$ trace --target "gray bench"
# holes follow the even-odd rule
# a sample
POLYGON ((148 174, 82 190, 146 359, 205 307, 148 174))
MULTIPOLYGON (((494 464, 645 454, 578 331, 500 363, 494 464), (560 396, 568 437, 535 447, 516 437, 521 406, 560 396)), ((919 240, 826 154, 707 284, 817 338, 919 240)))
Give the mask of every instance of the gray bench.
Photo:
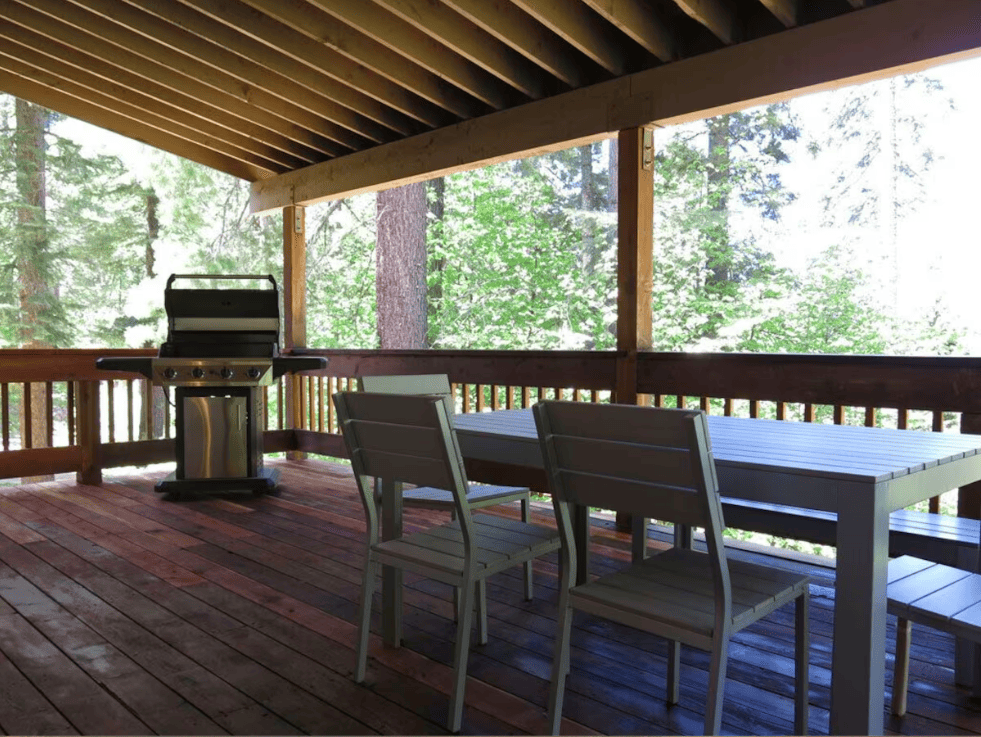
MULTIPOLYGON (((972 519, 900 509, 890 516, 889 557, 911 555, 938 563, 977 572, 979 540, 981 536, 981 521, 972 519)), ((836 517, 835 513, 782 505, 761 503, 723 497, 723 513, 727 527, 834 546, 836 532, 836 517)))

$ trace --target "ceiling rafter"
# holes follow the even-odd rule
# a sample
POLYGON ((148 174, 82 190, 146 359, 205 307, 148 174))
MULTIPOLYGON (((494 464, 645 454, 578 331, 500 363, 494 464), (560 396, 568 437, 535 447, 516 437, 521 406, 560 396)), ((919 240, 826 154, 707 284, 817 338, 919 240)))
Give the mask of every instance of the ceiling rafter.
POLYGON ((315 42, 333 50, 366 67, 454 116, 466 118, 479 114, 485 107, 456 87, 357 30, 300 0, 243 0, 244 4, 308 37, 315 42))
MULTIPOLYGON (((404 135, 422 131, 419 122, 430 128, 450 122, 444 112, 371 70, 337 52, 245 5, 227 3, 220 0, 181 0, 184 4, 224 26, 224 30, 208 29, 209 40, 228 46, 237 43, 237 52, 253 59, 270 69, 404 135)), ((167 16, 173 17, 174 3, 161 3, 157 0, 139 0, 144 9, 168 6, 167 16)))
POLYGON ((365 13, 365 0, 308 0, 315 6, 359 30, 378 42, 431 72, 440 76, 494 109, 503 109, 524 101, 524 97, 502 81, 447 48, 416 28, 391 13, 378 8, 375 12, 365 13))
POLYGON ((365 137, 329 119, 322 118, 259 87, 254 87, 212 66, 212 45, 196 39, 185 32, 172 35, 170 24, 152 22, 153 18, 144 18, 142 23, 130 17, 141 33, 116 21, 126 7, 113 1, 104 8, 101 14, 76 5, 70 5, 54 0, 29 0, 33 7, 44 12, 55 13, 72 26, 125 49, 136 48, 138 56, 154 62, 178 76, 177 89, 181 89, 189 79, 201 83, 212 89, 238 98, 249 105, 307 129, 350 150, 355 150, 364 146, 365 137), (147 35, 155 31, 170 37, 173 42, 181 41, 205 60, 206 64, 194 64, 192 57, 147 35))
MULTIPOLYGON (((152 93, 160 91, 151 88, 140 91, 139 78, 129 72, 111 66, 94 57, 81 53, 62 44, 0 19, 0 38, 5 39, 8 55, 13 57, 15 43, 17 57, 40 70, 48 72, 70 84, 76 84, 114 101, 113 107, 129 106, 159 119, 172 120, 176 126, 210 136, 212 146, 220 151, 223 142, 239 150, 251 152, 268 163, 263 165, 272 170, 281 171, 293 169, 313 162, 317 159, 308 149, 303 157, 244 134, 231 125, 222 125, 206 116, 196 116, 184 110, 189 100, 183 102, 184 107, 166 103, 152 93)), ((12 58, 5 63, 8 68, 15 69, 12 58)), ((138 120, 143 116, 131 113, 131 117, 138 120)), ((279 144, 289 144, 284 138, 279 144)))
POLYGON ((627 69, 622 46, 612 30, 597 22, 594 14, 585 6, 577 2, 568 2, 564 0, 511 0, 519 7, 527 13, 552 29, 565 40, 614 75, 620 75, 627 69))
POLYGON ((110 64, 152 80, 177 94, 189 94, 206 111, 214 105, 224 109, 244 120, 250 119, 272 131, 278 131, 288 139, 330 156, 340 155, 345 149, 328 139, 263 110, 256 110, 239 94, 232 94, 209 87, 198 80, 180 74, 139 54, 117 45, 107 45, 108 36, 94 35, 86 31, 77 23, 69 23, 65 18, 72 12, 70 7, 65 7, 59 17, 45 14, 34 8, 10 0, 6 0, 3 15, 5 19, 22 27, 32 29, 42 35, 85 53, 104 59, 110 64))
POLYGON ((643 0, 583 0, 596 12, 610 22, 656 57, 665 62, 677 59, 678 55, 675 41, 668 26, 657 16, 652 8, 643 0))
POLYGON ((760 0, 761 4, 765 6, 785 27, 793 27, 798 24, 799 10, 799 0, 760 0))
MULTIPOLYGON (((257 62, 221 46, 202 35, 214 30, 214 24, 205 18, 191 19, 184 17, 191 27, 183 27, 139 7, 119 0, 71 0, 79 7, 98 19, 119 29, 117 35, 136 34, 144 39, 143 49, 148 56, 188 76, 200 74, 201 80, 219 89, 240 90, 253 104, 281 115, 289 116, 298 123, 315 130, 352 149, 364 148, 365 138, 376 143, 392 140, 398 137, 393 131, 323 96, 312 92, 288 78, 264 68, 257 62), (194 63, 195 59, 203 61, 204 65, 194 63)), ((151 3, 152 7, 176 13, 180 6, 173 3, 151 3)))
POLYGON ((488 33, 517 51, 572 88, 581 86, 590 75, 582 67, 575 55, 555 34, 516 7, 508 0, 443 0, 444 4, 452 8, 488 33))
POLYGON ((689 16, 704 26, 724 44, 729 45, 736 43, 739 39, 737 16, 734 9, 727 0, 673 0, 677 5, 689 16))
POLYGON ((543 73, 515 51, 446 6, 421 0, 372 0, 378 5, 387 9, 408 23, 532 99, 539 99, 545 96, 546 85, 543 73))

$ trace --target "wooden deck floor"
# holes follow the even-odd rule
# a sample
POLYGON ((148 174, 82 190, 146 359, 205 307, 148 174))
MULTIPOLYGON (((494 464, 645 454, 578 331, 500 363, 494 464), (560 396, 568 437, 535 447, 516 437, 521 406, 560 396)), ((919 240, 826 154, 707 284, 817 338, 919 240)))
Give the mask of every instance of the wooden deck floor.
MULTIPOLYGON (((406 593, 405 647, 385 650, 375 635, 366 686, 351 682, 355 617, 363 553, 363 516, 348 469, 321 460, 276 463, 284 473, 278 497, 229 496, 167 503, 153 491, 154 475, 109 479, 99 488, 58 481, 0 489, 0 729, 7 734, 443 734, 454 629, 448 586, 410 577, 406 593)), ((684 649, 680 705, 666 709, 663 700, 666 646, 656 638, 583 615, 576 620, 564 733, 701 733, 708 664, 707 654, 684 649)), ((555 626, 556 564, 548 559, 537 562, 536 600, 523 602, 520 568, 489 580, 490 643, 472 649, 464 725, 465 733, 541 733, 555 626)), ((792 607, 738 634, 731 647, 723 726, 728 733, 787 734, 792 728, 792 607)), ((919 628, 915 632, 909 714, 901 720, 886 716, 887 730, 907 734, 981 733, 981 703, 953 684, 951 638, 919 628)), ((827 732, 834 571, 814 568, 811 623, 811 732, 827 732)), ((594 525, 596 570, 611 570, 627 559, 627 539, 606 525, 594 525)), ((428 524, 427 515, 409 511, 406 526, 428 524)), ((551 506, 541 505, 540 520, 551 520, 551 506)))

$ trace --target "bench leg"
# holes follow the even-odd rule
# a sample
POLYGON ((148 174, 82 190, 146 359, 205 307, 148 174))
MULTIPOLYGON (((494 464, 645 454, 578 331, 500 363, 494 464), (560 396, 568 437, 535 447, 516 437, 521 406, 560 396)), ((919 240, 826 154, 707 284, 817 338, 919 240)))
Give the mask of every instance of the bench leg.
POLYGON ((893 688, 892 692, 891 709, 892 713, 898 716, 905 715, 907 707, 907 696, 912 623, 908 619, 898 618, 897 623, 897 633, 893 688))

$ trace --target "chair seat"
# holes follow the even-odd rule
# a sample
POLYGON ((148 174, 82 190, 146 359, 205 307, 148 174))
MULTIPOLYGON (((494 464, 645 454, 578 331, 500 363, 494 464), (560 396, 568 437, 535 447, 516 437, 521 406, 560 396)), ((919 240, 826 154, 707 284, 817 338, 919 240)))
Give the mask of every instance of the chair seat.
MULTIPOLYGON (((468 490, 467 499, 472 509, 477 509, 485 507, 529 498, 529 490, 525 487, 500 486, 480 484, 471 484, 468 490)), ((416 508, 453 509, 454 505, 452 491, 430 487, 417 487, 403 490, 403 501, 416 508)))
MULTIPOLYGON (((562 544, 557 530, 542 525, 532 524, 488 514, 472 515, 476 546, 475 552, 475 577, 481 578, 558 549, 562 544)), ((453 521, 424 531, 406 535, 399 539, 378 543, 372 547, 382 562, 410 569, 417 565, 428 571, 438 569, 452 577, 463 575, 464 549, 459 521, 453 521)))
MULTIPOLYGON (((621 612, 635 626, 645 628, 643 620, 654 618, 668 626, 677 626, 680 632, 691 630, 697 639, 712 638, 715 626, 715 595, 709 554, 696 551, 674 548, 643 560, 625 570, 570 589, 570 595, 575 601, 574 607, 595 611, 602 609, 605 617, 612 610, 621 612)), ((739 630, 800 595, 807 585, 810 577, 731 559, 728 563, 732 590, 732 631, 739 630)), ((688 641, 679 634, 680 641, 688 641)))

